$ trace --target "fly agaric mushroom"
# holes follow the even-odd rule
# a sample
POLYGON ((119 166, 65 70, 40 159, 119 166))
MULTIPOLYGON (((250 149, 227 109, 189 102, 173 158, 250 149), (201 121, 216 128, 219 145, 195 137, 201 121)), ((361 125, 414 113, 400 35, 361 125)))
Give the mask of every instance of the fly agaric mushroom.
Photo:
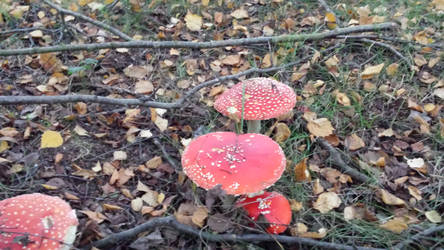
POLYGON ((7 249, 14 250, 23 249, 68 250, 75 239, 76 229, 78 222, 75 211, 71 209, 70 205, 60 198, 37 193, 17 196, 0 201, 0 249, 7 249))
POLYGON ((243 197, 237 204, 238 206, 243 207, 246 211, 249 217, 255 221, 257 221, 261 215, 263 216, 270 225, 266 228, 267 232, 274 234, 279 234, 285 231, 287 227, 291 221, 292 214, 289 202, 284 196, 279 193, 275 192, 265 192, 264 194, 253 197, 243 197))
POLYGON ((268 137, 260 134, 238 134, 231 132, 214 132, 199 137, 190 142, 183 152, 182 159, 182 164, 185 174, 195 183, 199 186, 205 189, 211 189, 218 185, 228 194, 255 194, 274 184, 281 177, 286 165, 286 158, 281 148, 278 144, 268 137))
POLYGON ((226 116, 238 119, 242 119, 242 107, 243 109, 243 118, 248 121, 248 133, 260 133, 260 120, 271 119, 290 112, 296 104, 296 95, 292 88, 278 81, 267 78, 253 78, 238 83, 218 97, 213 105, 215 109, 226 116))

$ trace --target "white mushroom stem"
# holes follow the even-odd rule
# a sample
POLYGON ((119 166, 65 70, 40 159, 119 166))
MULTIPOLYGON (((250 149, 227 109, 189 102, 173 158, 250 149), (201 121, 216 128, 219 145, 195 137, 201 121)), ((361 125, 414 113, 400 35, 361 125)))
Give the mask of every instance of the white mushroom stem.
POLYGON ((247 129, 248 133, 260 133, 261 129, 261 120, 250 120, 248 121, 247 122, 247 129))

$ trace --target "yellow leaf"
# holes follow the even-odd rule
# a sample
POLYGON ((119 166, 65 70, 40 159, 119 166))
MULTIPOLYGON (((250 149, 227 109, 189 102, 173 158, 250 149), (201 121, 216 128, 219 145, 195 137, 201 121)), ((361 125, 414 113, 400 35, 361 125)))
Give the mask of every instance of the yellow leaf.
POLYGON ((379 74, 383 68, 384 67, 384 63, 379 64, 374 66, 367 66, 361 74, 361 78, 364 79, 370 79, 379 74))
POLYGON ((422 193, 418 188, 417 188, 411 185, 409 185, 408 188, 409 194, 415 198, 415 199, 419 201, 422 200, 421 192, 422 193))
POLYGON ((331 29, 335 29, 337 26, 336 22, 336 18, 334 14, 330 12, 327 12, 324 20, 326 23, 328 28, 331 29))
POLYGON ((392 219, 381 225, 379 226, 382 228, 386 229, 395 233, 399 234, 408 228, 408 226, 404 219, 402 218, 397 217, 393 219, 392 219))
POLYGON ((85 129, 78 125, 76 125, 74 129, 74 131, 77 135, 82 136, 89 136, 88 132, 85 129))
POLYGON ((9 146, 7 141, 1 141, 0 144, 0 153, 1 153, 6 150, 9 149, 9 146))
POLYGON ((381 198, 385 204, 390 205, 405 205, 405 202, 401 199, 395 196, 387 191, 383 189, 379 189, 379 190, 381 197, 381 198))
POLYGON ((45 184, 41 184, 45 189, 50 190, 54 190, 58 189, 58 187, 50 185, 45 184))
POLYGON ((210 0, 202 0, 201 2, 202 6, 207 7, 209 4, 210 0))
POLYGON ((185 20, 186 26, 189 30, 194 31, 200 31, 202 24, 202 17, 198 15, 188 12, 186 16, 185 15, 185 20))
POLYGON ((397 73, 399 65, 400 64, 394 63, 390 64, 386 69, 386 71, 389 76, 393 76, 397 73))
POLYGON ((315 136, 322 136, 320 137, 331 135, 334 129, 331 124, 329 120, 326 118, 318 118, 320 119, 310 120, 307 125, 307 130, 308 128, 309 132, 315 136))
POLYGON ((121 207, 116 205, 108 204, 105 203, 104 205, 103 203, 103 207, 105 210, 114 211, 123 209, 121 207))
POLYGON ((313 208, 321 212, 322 213, 326 213, 331 210, 335 208, 339 207, 342 202, 341 200, 337 194, 333 192, 326 192, 321 194, 313 205, 313 208))
POLYGON ((44 132, 41 138, 41 144, 40 148, 56 148, 62 145, 63 143, 63 139, 59 132, 55 131, 48 130, 44 132))

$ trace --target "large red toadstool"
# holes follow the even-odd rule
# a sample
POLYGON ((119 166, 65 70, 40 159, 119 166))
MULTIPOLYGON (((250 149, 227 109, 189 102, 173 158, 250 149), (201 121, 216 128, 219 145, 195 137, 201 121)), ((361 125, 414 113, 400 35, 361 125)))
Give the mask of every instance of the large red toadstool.
POLYGON ((17 196, 0 201, 0 249, 16 250, 21 249, 38 249, 51 250, 70 249, 75 239, 76 229, 78 222, 75 211, 71 209, 70 205, 60 198, 37 193, 17 196))
POLYGON ((190 142, 183 152, 182 159, 183 170, 188 177, 199 186, 205 189, 210 189, 219 184, 226 193, 235 195, 242 194, 252 194, 260 192, 275 183, 280 177, 285 169, 286 163, 285 156, 281 148, 278 144, 268 137, 260 134, 238 134, 230 132, 214 132, 199 137, 190 142))
POLYGON ((260 133, 260 120, 271 119, 287 113, 292 110, 296 103, 296 95, 292 88, 287 85, 273 79, 267 78, 253 78, 238 83, 218 97, 213 105, 215 109, 226 116, 242 119, 242 107, 243 109, 243 118, 248 121, 248 132, 253 133, 260 133))
POLYGON ((267 232, 274 234, 279 234, 285 231, 287 227, 291 221, 292 214, 289 202, 284 196, 279 193, 275 192, 265 192, 264 194, 252 197, 245 197, 241 198, 237 205, 245 209, 249 217, 256 221, 261 214, 265 218, 270 225, 266 228, 267 232))

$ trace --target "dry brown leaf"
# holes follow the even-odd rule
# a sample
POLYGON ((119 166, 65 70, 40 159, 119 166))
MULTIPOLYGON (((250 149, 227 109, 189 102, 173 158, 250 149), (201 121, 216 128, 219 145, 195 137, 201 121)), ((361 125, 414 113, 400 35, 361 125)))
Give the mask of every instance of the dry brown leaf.
POLYGON ((290 206, 291 210, 296 212, 300 211, 303 207, 303 203, 298 201, 294 199, 289 199, 290 206))
POLYGON ((82 210, 78 211, 88 216, 88 218, 94 221, 98 224, 102 223, 107 217, 101 213, 100 212, 96 212, 88 210, 82 210))
POLYGON ((308 232, 302 233, 298 235, 300 237, 316 239, 320 239, 325 237, 327 234, 327 229, 325 228, 321 228, 317 231, 319 232, 308 232))
POLYGON ((294 172, 296 181, 301 181, 299 182, 306 181, 310 181, 311 179, 310 173, 307 168, 307 159, 309 158, 304 158, 303 160, 296 164, 295 163, 294 172))
POLYGON ((397 217, 394 218, 380 225, 380 227, 393 232, 399 234, 408 228, 408 226, 406 222, 403 218, 397 217))
POLYGON ((217 24, 221 24, 223 22, 223 18, 224 14, 221 12, 215 12, 214 15, 214 19, 216 23, 217 24))
POLYGON ((351 104, 351 102, 349 98, 345 93, 340 93, 342 92, 335 91, 334 94, 336 98, 336 101, 344 106, 350 106, 351 104))
POLYGON ((332 184, 341 183, 345 184, 346 182, 352 183, 352 180, 350 176, 346 174, 344 174, 339 171, 335 169, 326 167, 327 168, 322 168, 320 171, 321 175, 329 182, 332 184))
POLYGON ((14 137, 20 133, 15 129, 17 128, 9 127, 5 127, 1 129, 0 130, 0 135, 2 135, 8 137, 14 137))
POLYGON ((415 198, 415 199, 419 201, 422 200, 422 195, 421 197, 422 192, 417 188, 414 186, 410 185, 406 188, 408 188, 409 194, 415 198))
POLYGON ((154 87, 151 81, 145 80, 141 80, 135 83, 135 88, 134 92, 138 94, 147 94, 151 93, 154 89, 154 87))
POLYGON ((222 59, 221 62, 224 65, 235 66, 240 64, 241 62, 241 55, 239 54, 235 54, 237 55, 229 55, 222 59))
POLYGON ((321 118, 317 119, 308 121, 307 126, 308 131, 315 136, 319 136, 322 137, 330 135, 333 133, 334 129, 331 124, 329 120, 326 118, 321 118))
POLYGON ((113 154, 114 161, 115 160, 126 160, 127 158, 127 153, 124 151, 115 151, 113 154))
POLYGON ((155 169, 162 164, 162 158, 160 156, 156 156, 146 162, 145 165, 147 168, 151 169, 155 169))
POLYGON ((339 207, 341 203, 341 200, 337 194, 333 192, 327 192, 320 194, 318 198, 314 204, 313 203, 313 208, 321 212, 322 213, 326 213, 330 211, 335 208, 339 207))
POLYGON ((57 72, 61 72, 63 68, 62 66, 63 66, 62 62, 57 58, 55 53, 46 53, 44 54, 40 54, 39 57, 39 63, 43 68, 46 71, 52 73, 57 72))
POLYGON ((370 79, 380 74, 380 73, 384 66, 384 63, 382 63, 377 65, 371 66, 367 66, 361 74, 361 78, 364 79, 370 79))
POLYGON ((378 137, 389 137, 394 136, 394 130, 393 132, 392 128, 388 128, 390 129, 386 129, 379 133, 378 132, 378 137))
POLYGON ((345 140, 344 139, 344 144, 348 149, 353 151, 359 149, 363 147, 365 147, 365 143, 358 135, 354 134, 350 135, 352 136, 347 136, 345 140))
POLYGON ((83 102, 77 102, 74 106, 74 107, 79 114, 83 115, 87 113, 87 104, 83 102))
POLYGON ((74 131, 77 135, 82 136, 89 136, 88 132, 85 129, 78 125, 76 125, 74 129, 74 131))
POLYGON ((195 211, 194 211, 191 219, 194 224, 200 227, 203 227, 205 223, 205 221, 208 216, 208 211, 206 207, 200 206, 201 207, 197 207, 195 211))
POLYGON ((103 209, 106 210, 113 211, 122 210, 123 208, 119 206, 115 205, 109 204, 104 203, 103 205, 103 209))
POLYGON ((186 225, 195 226, 195 225, 192 220, 192 216, 196 208, 192 203, 181 203, 178 209, 174 215, 178 222, 179 222, 186 225))
POLYGON ((129 77, 139 79, 141 79, 148 75, 150 71, 150 67, 146 66, 139 66, 129 65, 128 67, 124 69, 124 74, 129 77))
POLYGON ((387 191, 383 189, 379 189, 379 193, 381 196, 381 198, 385 204, 390 205, 405 205, 405 202, 401 199, 392 194, 387 191))
POLYGON ((390 64, 388 67, 387 65, 386 71, 387 75, 392 76, 394 76, 398 71, 399 64, 395 63, 390 64))
POLYGON ((316 195, 318 195, 324 192, 324 188, 321 184, 319 179, 316 179, 313 184, 313 193, 316 195))
POLYGON ((287 124, 283 123, 279 122, 281 123, 277 123, 275 129, 275 134, 273 138, 276 142, 280 144, 284 142, 290 137, 291 133, 290 129, 288 128, 287 124))
POLYGON ((161 132, 165 131, 168 127, 168 120, 158 116, 154 122, 157 127, 158 127, 161 132))

